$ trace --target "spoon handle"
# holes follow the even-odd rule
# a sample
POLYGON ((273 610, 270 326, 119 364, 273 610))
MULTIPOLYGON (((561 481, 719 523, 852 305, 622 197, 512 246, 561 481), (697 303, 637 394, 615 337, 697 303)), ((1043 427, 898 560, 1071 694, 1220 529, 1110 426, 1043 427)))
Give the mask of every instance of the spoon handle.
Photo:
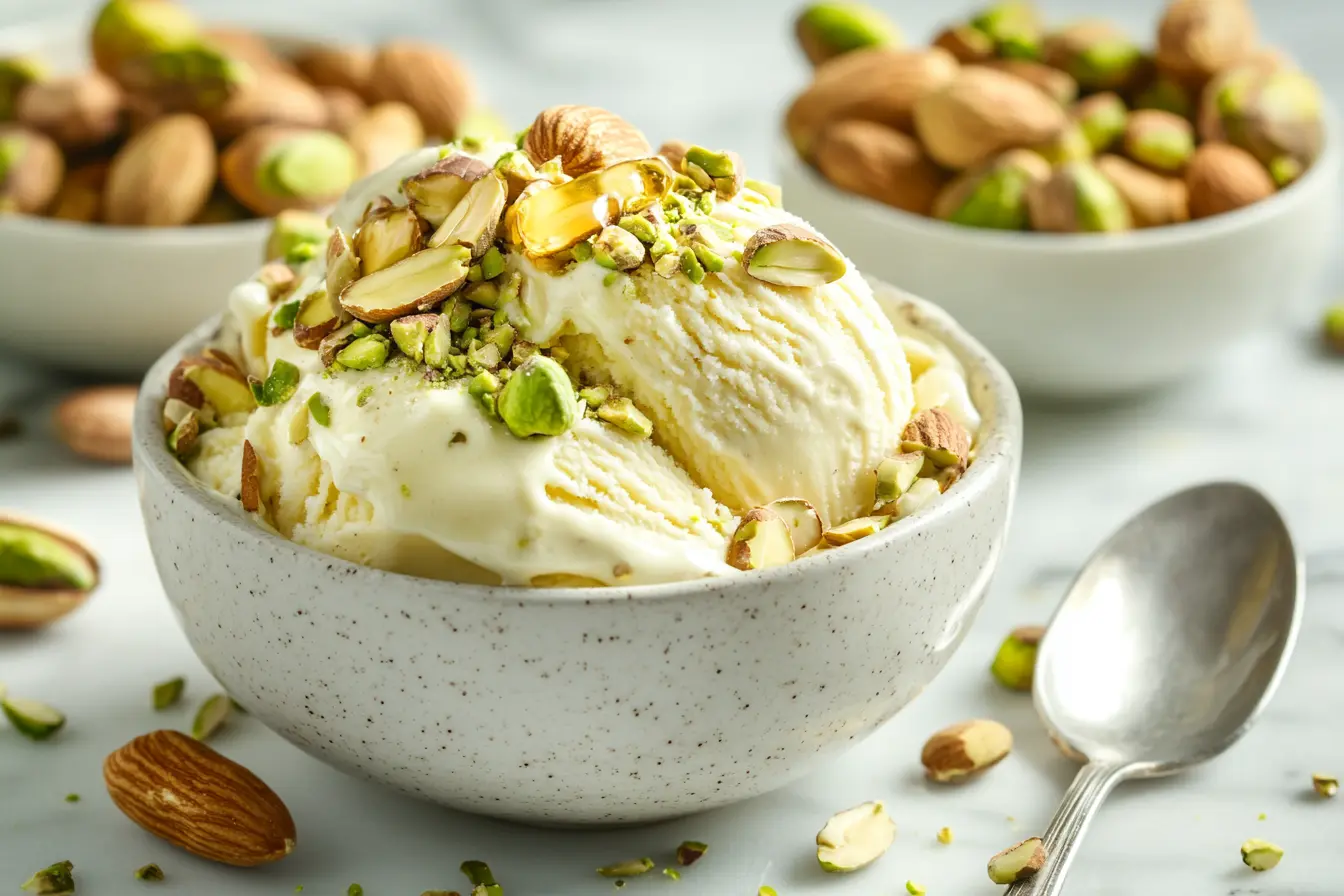
POLYGON ((1081 769, 1067 791, 1043 838, 1047 857, 1046 864, 1036 875, 1013 885, 1006 891, 1008 896, 1059 896, 1063 891, 1063 884, 1078 845, 1104 799, 1126 776, 1129 767, 1124 765, 1092 762, 1081 769))

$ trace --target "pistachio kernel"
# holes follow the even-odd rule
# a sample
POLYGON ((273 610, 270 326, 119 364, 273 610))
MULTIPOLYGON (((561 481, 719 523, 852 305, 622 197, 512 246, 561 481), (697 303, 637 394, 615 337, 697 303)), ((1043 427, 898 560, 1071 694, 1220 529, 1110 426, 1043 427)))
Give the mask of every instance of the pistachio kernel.
POLYGON ((290 399, 297 389, 301 374, 295 365, 283 359, 276 359, 270 373, 264 382, 253 381, 250 385, 257 405, 267 407, 282 404, 290 399))
POLYGON ((535 435, 554 436, 564 433, 574 425, 578 416, 578 400, 568 374, 555 360, 542 355, 534 355, 516 369, 515 373, 504 386, 498 396, 497 405, 500 416, 513 435, 523 438, 535 435))
POLYGON ((207 698, 198 709, 192 724, 191 734, 193 738, 199 741, 207 740, 226 723, 233 713, 234 704, 227 694, 219 693, 207 698))
POLYGON ((164 874, 161 868, 156 864, 151 863, 143 866, 136 870, 134 874, 135 879, 144 881, 155 882, 160 882, 164 880, 164 874))
POLYGON ((1043 842, 1039 837, 1032 837, 997 854, 989 860, 987 867, 989 877, 995 884, 1010 884, 1029 878, 1041 870, 1046 860, 1046 854, 1043 842))
POLYGON ((184 677, 179 676, 155 685, 152 690, 152 704, 155 711, 163 711, 177 704, 185 688, 186 681, 184 677))
POLYGON ((677 847, 676 854, 677 864, 684 867, 690 866, 704 856, 708 849, 707 844, 697 841, 684 841, 677 847))
POLYGON ((651 437, 653 430, 653 422, 637 408, 629 398, 619 397, 606 400, 598 406, 596 413, 598 418, 625 432, 642 439, 651 437))
POLYGON ((636 876, 652 870, 656 865, 651 858, 645 857, 615 863, 595 869, 599 875, 609 878, 620 878, 636 876))
POLYGON ((1267 841, 1256 838, 1251 838, 1244 842, 1241 847, 1242 862, 1256 872, 1261 872, 1269 870, 1275 867, 1283 857, 1284 851, 1281 847, 1267 841))
POLYGON ((371 334, 353 340, 335 355, 336 362, 347 368, 357 370, 376 369, 385 365, 389 351, 389 340, 378 334, 371 334))
POLYGON ((1038 646, 1046 630, 1041 626, 1024 626, 1015 629, 1004 639, 992 663, 991 672, 995 679, 1010 690, 1029 691, 1033 682, 1038 646))
POLYGON ((1326 349, 1332 353, 1344 355, 1344 303, 1327 308, 1322 321, 1322 335, 1326 349))
POLYGON ((0 710, 18 732, 31 740, 38 741, 46 740, 63 728, 67 718, 56 708, 41 702, 25 698, 0 696, 0 710))
POLYGON ((635 234, 620 226, 607 225, 593 239, 591 244, 594 261, 599 265, 614 271, 627 271, 635 269, 645 260, 645 247, 635 234))
POLYGON ((705 279, 706 271, 692 247, 684 247, 679 254, 679 266, 682 273, 694 284, 700 285, 705 279))
POLYGON ((76 893, 73 875, 73 863, 67 860, 52 865, 35 873, 22 885, 21 889, 37 896, 72 896, 76 893))
POLYGON ((776 285, 814 287, 840 279, 846 273, 847 267, 843 256, 821 237, 802 227, 790 224, 762 228, 754 233, 744 246, 742 262, 748 274, 758 280, 776 285))
POLYGON ((849 873, 865 867, 880 858, 891 846, 896 834, 896 825, 887 813, 881 801, 865 803, 832 816, 816 836, 817 858, 822 870, 832 873, 849 873))

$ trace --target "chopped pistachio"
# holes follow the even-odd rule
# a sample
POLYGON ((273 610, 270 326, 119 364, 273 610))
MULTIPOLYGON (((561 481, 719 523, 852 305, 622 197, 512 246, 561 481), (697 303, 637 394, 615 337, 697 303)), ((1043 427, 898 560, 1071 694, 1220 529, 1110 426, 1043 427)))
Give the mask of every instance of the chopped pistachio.
POLYGON ((777 185, 767 182, 748 178, 744 182, 745 187, 759 194, 766 199, 771 206, 783 208, 782 195, 782 189, 777 185))
POLYGON ((919 453, 902 453, 887 458, 880 462, 875 471, 876 479, 875 501, 879 506, 895 501, 909 489, 919 475, 924 463, 924 456, 919 453))
POLYGON ((73 863, 67 860, 52 865, 33 874, 29 880, 22 885, 21 889, 37 896, 72 896, 75 892, 73 873, 73 863))
POLYGON ((75 793, 70 793, 65 796, 65 802, 70 803, 76 803, 80 802, 81 798, 79 794, 75 793))
POLYGON ((226 723, 233 711, 233 703, 227 694, 219 693, 207 698, 200 706, 193 720, 191 734, 193 738, 199 741, 204 741, 214 734, 218 729, 226 723))
POLYGON ((301 302, 299 298, 279 305, 272 317, 272 326, 278 330, 292 330, 301 302))
POLYGON ((1241 854, 1243 862, 1254 871, 1261 872, 1274 868, 1280 861, 1284 853, 1282 848, 1270 842, 1256 838, 1250 838, 1241 845, 1241 854))
POLYGON ((949 827, 943 827, 937 833, 936 838, 940 844, 946 845, 951 843, 953 839, 953 833, 949 827))
POLYGON ((364 896, 364 891, 361 885, 357 883, 352 883, 347 890, 347 896, 364 896))
POLYGON ((767 885, 763 885, 758 888, 758 896, 778 896, 777 891, 772 887, 767 885))
POLYGON ((597 385, 583 389, 578 392, 579 398, 584 401, 590 408, 595 409, 608 400, 611 396, 611 390, 609 386, 603 385, 597 385))
POLYGON ((653 422, 637 408, 629 398, 620 397, 610 399, 602 403, 596 410, 598 418, 640 438, 649 438, 653 431, 653 422))
POLYGON ((254 399, 259 406, 266 407, 282 404, 290 399, 297 389, 301 374, 295 365, 283 359, 276 359, 269 375, 263 383, 252 382, 251 387, 254 399))
POLYGON ((673 880, 680 880, 680 872, 673 868, 669 867, 662 868, 662 873, 667 877, 673 880))
POLYGON ((480 371, 468 384, 468 394, 477 401, 488 416, 496 416, 496 395, 501 387, 500 380, 492 373, 488 371, 480 371))
POLYGON ((479 264, 479 268, 484 279, 491 280, 503 273, 504 269, 504 261, 503 256, 498 247, 492 246, 483 255, 479 264))
POLYGON ((992 663, 991 672, 995 679, 1012 690, 1029 691, 1032 686, 1038 646, 1046 630, 1040 626, 1022 626, 1011 631, 1001 645, 992 663))
POLYGON ((1324 313, 1322 328, 1323 337, 1327 349, 1332 353, 1344 355, 1344 304, 1339 304, 1331 307, 1324 313))
POLYGON ((725 263, 723 258, 713 250, 702 243, 696 242, 691 247, 697 259, 705 271, 712 273, 722 272, 725 263))
POLYGON ((880 801, 865 803, 832 816, 816 836, 817 858, 822 870, 832 873, 848 873, 867 866, 882 856, 892 844, 896 831, 895 824, 880 801))
POLYGON ((681 258, 679 253, 672 253, 663 255, 657 259, 654 265, 654 272, 667 280, 672 278, 681 272, 681 258))
POLYGON ((907 880, 905 884, 905 887, 910 896, 925 896, 926 892, 925 888, 913 881, 907 880))
POLYGON ((651 245, 657 240, 659 233, 658 228, 647 218, 641 215, 625 215, 619 221, 617 226, 627 231, 645 245, 651 245))
POLYGON ((59 731, 66 723, 65 715, 55 708, 39 701, 15 697, 2 697, 0 701, 0 709, 17 731, 32 740, 39 741, 49 738, 59 731))
POLYGON ((474 860, 464 861, 460 867, 462 872, 473 886, 471 896, 503 896, 503 891, 496 881, 490 868, 486 863, 474 860))
POLYGON ((185 688, 185 677, 178 676, 155 685, 152 692, 152 706, 157 711, 162 711, 175 705, 179 700, 185 688))
POLYGON ((1039 872, 1046 860, 1046 854, 1042 840, 1038 837, 1032 837, 995 855, 990 860, 987 867, 988 875, 993 882, 999 884, 1009 884, 1029 878, 1039 872))
POLYGON ((1317 794, 1323 798, 1333 798, 1338 794, 1339 788, 1339 783, 1337 777, 1318 773, 1312 776, 1313 788, 1317 794))
POLYGON ((715 194, 708 192, 703 192, 697 198, 695 204, 696 209, 704 215, 712 215, 715 208, 715 194))
POLYGON ((390 344, 388 339, 379 334, 372 333, 355 339, 337 353, 334 359, 347 368, 359 370, 381 368, 386 362, 390 344))
POLYGON ((885 528, 891 521, 891 517, 887 515, 874 515, 845 522, 832 527, 823 533, 823 539, 832 546, 844 545, 871 535, 885 528))
POLYGON ((685 274, 691 282, 698 285, 705 279, 706 274, 703 266, 691 247, 685 247, 680 251, 679 262, 681 272, 685 274))
POLYGON ((607 225, 592 239, 593 260, 601 266, 616 271, 627 271, 636 268, 643 262, 646 250, 644 244, 630 231, 618 226, 607 225))
POLYGON ((156 882, 160 882, 164 880, 164 874, 161 868, 156 864, 151 863, 143 866, 136 870, 134 875, 137 880, 156 882))
POLYGON ((614 878, 630 877, 643 874, 653 869, 655 865, 653 859, 646 857, 637 859, 627 860, 598 868, 597 873, 603 877, 614 878))
POLYGON ((592 259, 594 255, 593 247, 590 241, 586 240, 578 243, 571 248, 570 252, 574 260, 580 262, 584 262, 592 259))

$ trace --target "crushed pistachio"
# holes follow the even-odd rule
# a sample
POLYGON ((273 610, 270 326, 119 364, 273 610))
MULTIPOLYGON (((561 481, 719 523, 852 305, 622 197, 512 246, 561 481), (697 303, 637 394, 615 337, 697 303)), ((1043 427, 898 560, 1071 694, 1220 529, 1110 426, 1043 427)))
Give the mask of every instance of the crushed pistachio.
POLYGON ((357 883, 352 883, 347 890, 347 896, 364 896, 364 891, 361 885, 357 883))
POLYGON ((81 799, 80 795, 76 793, 70 793, 65 796, 65 802, 70 803, 78 803, 81 799))
POLYGON ((374 388, 371 384, 361 389, 357 396, 356 403, 358 407, 364 407, 372 396, 374 392, 374 388))
POLYGON ((758 896, 778 896, 777 892, 773 887, 766 885, 761 885, 758 890, 758 896))
POLYGON ((486 863, 475 860, 470 860, 462 863, 460 869, 474 887, 471 896, 503 896, 503 891, 496 881, 490 868, 486 863))
POLYGON ((52 865, 35 873, 22 885, 21 889, 37 896, 70 896, 76 892, 73 876, 73 863, 67 860, 52 865))
POLYGON ((656 865, 651 858, 645 857, 615 863, 595 869, 600 876, 611 878, 619 878, 636 876, 649 871, 656 865))
POLYGON ((152 691, 152 707, 157 711, 165 710, 175 705, 181 697, 184 690, 186 681, 184 677, 179 676, 155 685, 152 691))
POLYGON ((926 891, 924 887, 908 879, 905 884, 906 891, 912 896, 926 896, 926 891))
POLYGON ((207 698, 200 706, 193 721, 191 733, 193 738, 199 741, 203 741, 209 738, 225 724, 233 712, 233 703, 227 694, 219 693, 207 698))
POLYGON ((953 840, 953 833, 949 827, 943 827, 938 831, 937 836, 938 842, 945 845, 950 844, 953 840))
POLYGON ((252 394, 257 404, 264 407, 282 404, 290 399, 297 389, 301 373, 295 365, 283 359, 276 359, 269 375, 264 382, 250 382, 252 394))
POLYGON ((283 331, 292 329, 302 300, 296 299, 279 305, 272 317, 272 326, 277 330, 283 331))
POLYGON ((685 841, 676 848, 676 860, 679 866, 688 867, 704 856, 708 849, 707 843, 695 841, 685 841))
POLYGON ((160 882, 164 880, 164 874, 161 868, 156 864, 151 863, 143 866, 136 870, 134 875, 137 880, 156 882, 160 882))
POLYGON ((664 867, 661 872, 667 877, 673 880, 680 880, 680 872, 673 868, 669 867, 664 867))
POLYGON ((410 487, 407 483, 402 483, 400 487, 400 491, 404 498, 411 499, 412 492, 410 487))
POLYGON ((1282 848, 1270 842, 1256 838, 1250 838, 1241 845, 1241 854, 1243 862, 1254 871, 1261 872, 1274 868, 1280 861, 1284 853, 1282 848))
POLYGON ((1317 794, 1323 798, 1333 798, 1339 793, 1339 782, 1337 777, 1318 773, 1312 775, 1312 780, 1313 788, 1317 794))
POLYGON ((324 427, 330 427, 330 409, 321 393, 315 392, 308 398, 307 405, 313 421, 324 427))
POLYGON ((35 700, 15 697, 2 697, 0 701, 0 709, 17 731, 32 740, 41 741, 51 737, 65 725, 66 719, 63 713, 53 707, 35 700))

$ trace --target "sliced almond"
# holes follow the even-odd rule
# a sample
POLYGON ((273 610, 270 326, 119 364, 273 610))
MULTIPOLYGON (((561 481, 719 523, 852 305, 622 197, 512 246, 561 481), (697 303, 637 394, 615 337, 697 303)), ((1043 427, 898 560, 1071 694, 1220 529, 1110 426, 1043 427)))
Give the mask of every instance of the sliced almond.
POLYGON ((352 244, 359 261, 361 275, 366 276, 388 267, 410 256, 422 248, 424 238, 421 221, 414 211, 408 208, 393 206, 370 216, 361 224, 352 244))
POLYGON ((742 264, 753 278, 776 285, 814 287, 840 279, 846 273, 847 267, 844 257, 823 238, 801 226, 790 224, 781 224, 758 229, 747 242, 743 251, 742 264))
POLYGON ((391 266, 354 282, 341 293, 339 300, 342 307, 353 316, 368 323, 389 321, 410 313, 431 308, 449 296, 465 282, 470 264, 470 251, 458 245, 447 245, 423 250, 391 266))
POLYGON ((880 506, 897 500, 913 485, 924 464, 925 458, 921 453, 912 452, 898 454, 881 461, 875 471, 876 479, 875 501, 880 506))
POLYGON ((938 468, 961 467, 967 463, 971 442, 968 430, 940 408, 932 408, 920 412, 908 423, 902 433, 902 452, 920 452, 938 468))
POLYGON ((792 561, 795 557, 792 535, 788 526, 782 518, 770 509, 756 507, 745 514, 734 533, 728 549, 726 563, 739 570, 761 569, 781 565, 792 561))
POLYGON ((250 441, 244 440, 243 444, 240 481, 241 487, 240 495, 241 503, 245 511, 252 513, 257 512, 261 507, 260 492, 259 461, 250 441))
POLYGON ((788 497, 775 500, 766 505, 766 509, 773 512, 784 521, 790 532, 795 556, 800 556, 820 543, 822 538, 823 524, 819 514, 809 501, 798 497, 788 497))
POLYGON ((405 180, 402 191, 417 214, 435 228, 439 227, 467 193, 473 184, 491 172, 491 166, 468 155, 455 154, 442 159, 432 166, 405 180))
POLYGON ((318 289, 302 298, 295 320, 293 332, 295 342, 300 348, 317 349, 325 338, 341 325, 344 317, 343 312, 330 298, 330 293, 323 289, 318 289))
POLYGON ((926 743, 920 757, 930 779, 939 783, 958 782, 993 767, 1010 753, 1013 743, 1011 731, 999 722, 981 719, 960 723, 936 732, 926 743))
POLYGON ((493 243, 507 200, 508 188, 503 178, 492 170, 472 184, 429 241, 429 246, 457 245, 469 249, 473 260, 479 259, 493 243))
POLYGON ((256 405, 245 375, 234 365, 226 362, 214 355, 204 355, 191 360, 184 372, 184 377, 198 388, 205 399, 220 416, 251 411, 256 405))
POLYGON ((335 227, 327 244, 325 280, 327 295, 337 297, 355 280, 360 276, 360 261, 355 252, 353 244, 340 228, 335 227))
POLYGON ((896 827, 881 801, 865 803, 832 816, 816 837, 818 862, 823 870, 830 873, 849 873, 865 867, 880 858, 890 847, 896 835, 896 827))

